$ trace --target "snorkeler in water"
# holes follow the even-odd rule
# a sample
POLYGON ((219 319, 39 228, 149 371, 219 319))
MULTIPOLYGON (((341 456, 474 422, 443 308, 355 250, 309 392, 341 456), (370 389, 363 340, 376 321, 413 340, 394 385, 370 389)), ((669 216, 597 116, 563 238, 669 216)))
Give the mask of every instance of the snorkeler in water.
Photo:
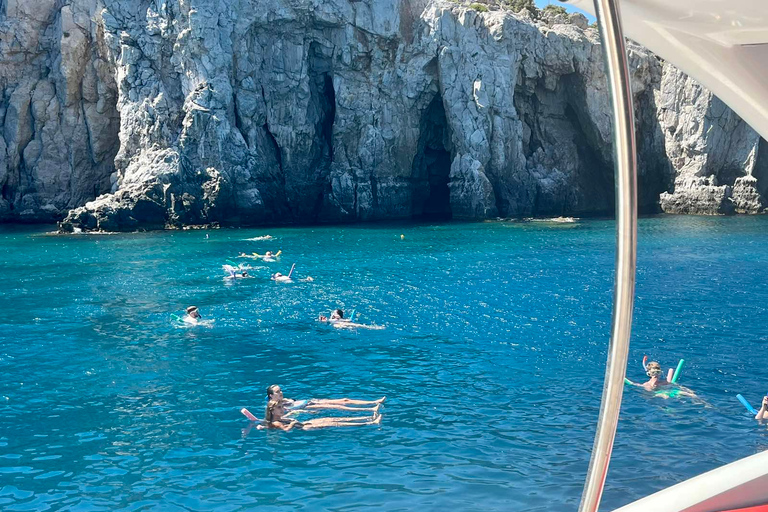
POLYGON ((306 410, 310 412, 314 410, 328 409, 358 411, 370 411, 377 412, 379 407, 386 399, 386 397, 371 401, 359 400, 346 398, 336 399, 319 399, 301 400, 299 401, 285 398, 279 385, 274 384, 267 387, 267 401, 279 401, 288 411, 306 410))
POLYGON ((319 316, 319 321, 326 322, 330 322, 349 321, 349 319, 345 319, 343 310, 339 309, 334 309, 331 313, 329 317, 322 315, 319 316))
POLYGON ((286 276, 279 272, 277 272, 271 276, 271 280, 278 282, 282 282, 286 283, 289 282, 293 282, 293 280, 290 275, 286 276))
POLYGON ((374 412, 372 416, 354 417, 331 417, 312 419, 304 422, 300 422, 294 419, 289 418, 282 403, 276 399, 268 403, 264 421, 264 428, 271 428, 286 431, 294 429, 309 430, 313 429, 331 427, 360 426, 376 424, 380 424, 382 416, 378 412, 374 412))
POLYGON ((646 383, 636 383, 629 380, 625 379, 627 383, 636 386, 641 387, 648 391, 655 392, 655 396, 667 399, 669 398, 686 396, 691 398, 698 399, 697 395, 690 389, 675 383, 671 381, 674 370, 670 369, 666 378, 662 376, 663 372, 660 363, 653 361, 644 366, 649 379, 646 383))
MULTIPOLYGON (((278 271, 269 278, 275 282, 290 283, 295 281, 292 276, 296 266, 295 262, 291 268, 288 275, 284 275, 278 271)), ((310 282, 315 280, 311 277, 306 277, 301 279, 299 281, 310 282)))
POLYGON ((202 319, 197 306, 189 306, 186 310, 186 315, 182 318, 183 322, 197 325, 202 319))
POLYGON ((222 267, 228 274, 224 279, 236 279, 247 278, 252 277, 248 274, 247 269, 240 267, 240 268, 229 265, 223 265, 222 267))
POLYGON ((672 383, 662 376, 663 371, 660 364, 656 361, 652 361, 646 365, 646 372, 649 378, 649 381, 639 385, 649 391, 654 391, 662 387, 670 386, 672 383))

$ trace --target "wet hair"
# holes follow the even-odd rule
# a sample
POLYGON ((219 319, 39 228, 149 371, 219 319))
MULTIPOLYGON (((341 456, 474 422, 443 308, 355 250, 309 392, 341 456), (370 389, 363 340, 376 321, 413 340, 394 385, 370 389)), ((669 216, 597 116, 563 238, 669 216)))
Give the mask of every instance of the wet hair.
POLYGON ((647 364, 646 368, 646 372, 649 377, 659 376, 663 373, 661 367, 659 363, 655 361, 652 361, 647 364))
POLYGON ((338 318, 344 318, 344 314, 342 310, 341 309, 337 309, 332 312, 340 317, 338 318))
POLYGON ((265 413, 265 421, 268 425, 274 421, 274 414, 276 409, 280 407, 280 402, 276 400, 272 400, 268 402, 265 413))
POLYGON ((267 389, 267 399, 270 400, 274 394, 275 392, 280 386, 276 384, 272 384, 274 385, 270 385, 267 389))

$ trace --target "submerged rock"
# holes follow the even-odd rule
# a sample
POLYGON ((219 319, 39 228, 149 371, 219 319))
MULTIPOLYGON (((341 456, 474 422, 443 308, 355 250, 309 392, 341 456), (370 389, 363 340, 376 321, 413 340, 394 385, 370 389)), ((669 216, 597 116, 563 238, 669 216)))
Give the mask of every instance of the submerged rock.
MULTIPOLYGON (((451 2, 415 0, 374 1, 232 0, 148 3, 135 0, 73 0, 68 3, 9 0, 0 4, 0 156, 0 220, 62 220, 62 229, 130 230, 216 223, 241 225, 282 222, 332 222, 400 218, 484 218, 504 216, 609 214, 613 208, 611 117, 598 35, 582 17, 558 15, 541 21, 500 9, 483 12, 451 2)), ((639 146, 641 208, 650 211, 702 213, 759 212, 765 208, 766 162, 757 134, 696 83, 643 48, 629 44, 639 146)))

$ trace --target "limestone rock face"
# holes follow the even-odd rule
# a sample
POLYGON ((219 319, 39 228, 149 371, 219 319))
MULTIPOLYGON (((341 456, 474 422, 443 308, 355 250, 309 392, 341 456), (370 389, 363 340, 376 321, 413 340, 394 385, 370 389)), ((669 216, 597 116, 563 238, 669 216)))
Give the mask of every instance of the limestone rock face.
MULTIPOLYGON (((500 10, 481 13, 453 2, 418 0, 232 0, 72 0, 68 2, 3 0, 0 11, 0 220, 50 221, 64 218, 62 229, 130 230, 214 223, 240 225, 282 222, 336 222, 399 218, 481 218, 524 215, 605 214, 613 211, 611 114, 598 35, 582 17, 557 15, 542 21, 500 10)), ((761 140, 741 120, 697 84, 638 45, 629 45, 639 147, 641 207, 646 211, 664 211, 697 213, 758 212, 764 210, 768 165, 761 140)))
POLYGON ((96 20, 93 2, 72 2, 66 5, 52 0, 6 0, 0 4, 0 220, 29 221, 51 221, 62 218, 70 210, 110 190, 110 179, 118 146, 119 119, 116 109, 117 93, 113 65, 99 43, 101 27, 96 20))
POLYGON ((678 70, 670 66, 665 66, 660 86, 659 112, 658 117, 665 139, 666 153, 673 168, 675 177, 673 190, 660 194, 660 204, 664 212, 674 213, 718 214, 738 212, 743 213, 760 213, 766 208, 765 194, 768 183, 768 149, 761 137, 717 98, 678 70))

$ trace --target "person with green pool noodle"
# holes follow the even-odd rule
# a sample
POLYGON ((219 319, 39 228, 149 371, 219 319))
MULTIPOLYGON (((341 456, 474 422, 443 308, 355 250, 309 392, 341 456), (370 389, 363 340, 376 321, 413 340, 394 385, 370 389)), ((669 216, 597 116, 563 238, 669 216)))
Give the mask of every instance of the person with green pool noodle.
POLYGON ((656 395, 664 398, 670 398, 678 396, 683 396, 696 397, 695 393, 689 389, 678 385, 675 389, 667 390, 671 386, 675 386, 684 362, 682 359, 678 365, 677 370, 670 369, 666 378, 662 377, 663 372, 660 363, 653 361, 645 365, 647 375, 649 376, 650 380, 642 384, 633 382, 625 378, 625 383, 636 386, 642 387, 648 391, 655 392, 656 395))

